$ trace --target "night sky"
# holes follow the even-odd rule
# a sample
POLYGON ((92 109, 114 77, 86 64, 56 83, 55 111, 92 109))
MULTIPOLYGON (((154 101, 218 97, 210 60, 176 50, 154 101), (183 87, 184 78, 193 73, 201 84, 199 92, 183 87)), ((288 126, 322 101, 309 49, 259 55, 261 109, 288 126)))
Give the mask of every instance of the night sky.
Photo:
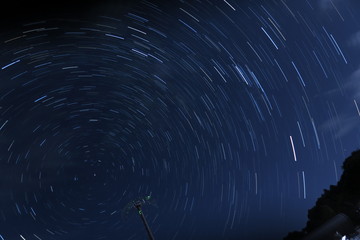
POLYGON ((141 240, 148 236, 135 209, 125 210, 130 201, 150 195, 151 199, 142 208, 156 239, 169 240, 192 239, 225 239, 274 240, 284 238, 288 232, 302 229, 306 225, 307 213, 325 188, 339 181, 343 160, 359 147, 360 93, 360 3, 355 0, 186 0, 98 1, 53 1, 46 4, 30 1, 25 4, 13 1, 7 8, 1 7, 0 42, 0 240, 141 240))

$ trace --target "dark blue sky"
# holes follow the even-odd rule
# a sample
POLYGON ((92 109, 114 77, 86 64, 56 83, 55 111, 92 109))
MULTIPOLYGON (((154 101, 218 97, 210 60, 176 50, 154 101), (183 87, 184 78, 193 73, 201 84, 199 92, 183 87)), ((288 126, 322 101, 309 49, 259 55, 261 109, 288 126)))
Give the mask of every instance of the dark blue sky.
POLYGON ((342 160, 359 147, 360 88, 359 81, 360 23, 360 4, 350 0, 202 1, 157 1, 59 2, 45 5, 35 2, 24 5, 13 3, 6 9, 1 8, 0 61, 0 239, 9 240, 53 239, 58 240, 88 239, 129 240, 146 239, 146 233, 135 209, 126 219, 121 212, 129 201, 150 194, 156 203, 144 206, 144 211, 156 239, 251 239, 280 239, 290 232, 305 227, 307 211, 330 184, 335 184, 341 175, 342 160))

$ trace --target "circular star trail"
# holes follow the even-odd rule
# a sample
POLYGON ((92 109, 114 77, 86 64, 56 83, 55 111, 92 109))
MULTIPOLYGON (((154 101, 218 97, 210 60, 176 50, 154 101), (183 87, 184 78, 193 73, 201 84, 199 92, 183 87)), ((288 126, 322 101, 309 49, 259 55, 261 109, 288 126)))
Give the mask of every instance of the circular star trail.
POLYGON ((0 239, 60 239, 145 239, 146 233, 136 209, 127 209, 130 201, 150 196, 152 200, 142 208, 156 239, 281 239, 287 232, 304 227, 307 211, 324 188, 337 182, 341 173, 342 160, 359 146, 359 101, 358 86, 359 17, 356 11, 359 5, 352 1, 323 0, 319 1, 145 1, 129 2, 90 3, 73 7, 70 3, 57 12, 35 10, 17 18, 7 18, 8 25, 2 22, 0 57, 0 222, 0 239))

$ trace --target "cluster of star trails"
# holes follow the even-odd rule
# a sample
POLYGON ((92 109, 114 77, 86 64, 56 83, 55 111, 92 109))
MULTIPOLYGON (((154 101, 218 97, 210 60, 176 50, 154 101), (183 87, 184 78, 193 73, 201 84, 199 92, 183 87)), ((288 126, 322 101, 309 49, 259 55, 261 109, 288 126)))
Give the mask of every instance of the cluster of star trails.
POLYGON ((343 26, 353 21, 351 9, 334 5, 328 15, 317 13, 319 7, 308 0, 293 4, 288 1, 175 1, 168 3, 143 0, 123 14, 99 12, 98 16, 89 18, 51 18, 29 22, 1 35, 0 80, 0 172, 1 192, 0 224, 7 227, 0 231, 0 240, 17 239, 73 239, 77 238, 104 239, 143 239, 144 233, 136 229, 135 220, 121 219, 121 208, 131 200, 151 193, 158 202, 158 207, 148 206, 149 222, 159 239, 199 239, 203 236, 222 238, 254 236, 256 223, 266 225, 257 217, 264 211, 283 222, 291 215, 290 201, 307 202, 321 186, 316 184, 317 168, 323 168, 325 179, 337 180, 345 146, 356 146, 342 137, 341 118, 355 124, 360 114, 356 97, 348 93, 345 80, 357 65, 342 34, 343 26))

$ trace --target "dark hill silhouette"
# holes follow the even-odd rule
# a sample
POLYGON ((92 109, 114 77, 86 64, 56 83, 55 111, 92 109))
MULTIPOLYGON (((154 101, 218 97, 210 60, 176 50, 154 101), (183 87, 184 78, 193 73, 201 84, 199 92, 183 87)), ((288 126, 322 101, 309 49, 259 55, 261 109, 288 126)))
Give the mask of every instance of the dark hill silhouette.
POLYGON ((320 228, 325 223, 339 214, 345 214, 351 221, 354 226, 359 226, 360 224, 359 212, 360 194, 360 149, 351 154, 351 156, 345 159, 342 167, 344 171, 336 186, 331 185, 329 190, 325 190, 322 196, 317 201, 315 206, 308 211, 308 220, 305 228, 300 231, 292 232, 287 235, 283 240, 301 240, 310 233, 320 228))

